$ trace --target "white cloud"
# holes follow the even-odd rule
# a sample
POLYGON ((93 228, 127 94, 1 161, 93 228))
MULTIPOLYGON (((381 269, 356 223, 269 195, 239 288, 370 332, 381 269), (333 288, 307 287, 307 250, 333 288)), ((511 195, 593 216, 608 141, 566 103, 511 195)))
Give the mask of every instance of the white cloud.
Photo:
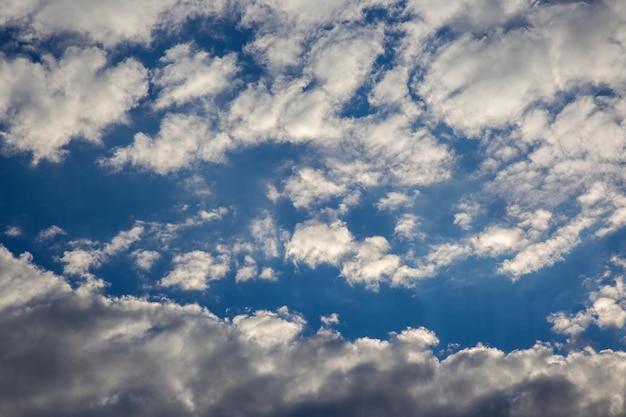
MULTIPOLYGON (((589 294, 587 302, 587 308, 574 314, 567 315, 563 312, 554 313, 548 316, 548 321, 553 323, 553 331, 570 336, 574 339, 587 330, 591 325, 595 325, 602 329, 612 328, 615 329, 624 329, 626 322, 626 287, 624 283, 624 279, 622 275, 616 275, 608 269, 601 278, 603 281, 610 277, 614 281, 612 285, 604 285, 589 294)), ((611 263, 615 266, 624 268, 623 260, 617 258, 613 258, 611 263)))
POLYGON ((250 280, 258 276, 258 268, 256 263, 252 257, 248 255, 245 257, 245 261, 243 265, 238 268, 235 278, 236 282, 242 282, 250 280))
POLYGON ((392 191, 387 193, 385 197, 381 198, 375 206, 380 210, 394 210, 404 206, 408 206, 412 204, 414 198, 406 194, 400 192, 392 191))
POLYGON ((189 101, 200 98, 210 98, 224 91, 233 84, 233 78, 238 69, 235 55, 231 54, 221 57, 211 57, 207 51, 194 51, 191 44, 180 44, 167 50, 160 61, 166 65, 156 70, 152 78, 153 84, 161 89, 154 103, 155 108, 160 109, 175 105, 181 105, 189 101))
POLYGON ((65 251, 59 260, 64 264, 64 273, 71 275, 87 275, 90 268, 94 267, 98 268, 110 258, 128 249, 131 245, 139 240, 144 232, 144 226, 137 223, 134 227, 126 231, 121 231, 109 242, 104 244, 88 241, 80 241, 74 242, 80 247, 69 251, 65 251))
POLYGON ((147 271, 151 269, 155 262, 159 260, 162 255, 158 252, 149 250, 137 250, 132 252, 133 257, 134 255, 136 265, 143 270, 147 271))
POLYGON ((167 287, 177 286, 184 290, 203 290, 208 288, 208 282, 222 279, 230 270, 230 259, 228 255, 224 254, 215 257, 206 252, 195 250, 184 254, 175 256, 173 260, 174 269, 158 283, 162 286, 167 287))
POLYGON ((225 152, 234 146, 233 142, 226 134, 213 131, 205 119, 198 116, 173 113, 168 113, 161 122, 160 130, 154 139, 143 133, 137 133, 131 145, 116 149, 112 157, 103 161, 104 164, 119 169, 128 164, 149 169, 163 175, 176 171, 198 161, 207 161, 217 163, 225 161, 225 152))
POLYGON ((416 230, 419 224, 418 218, 414 215, 409 213, 405 213, 398 219, 394 228, 394 234, 400 237, 409 239, 414 238, 418 236, 416 230))
POLYGON ((337 313, 333 313, 328 316, 320 316, 320 321, 321 321, 323 325, 328 326, 339 324, 339 316, 337 313))
POLYGON ((301 208, 325 202, 331 198, 345 193, 346 186, 336 184, 326 179, 321 171, 308 168, 303 168, 298 171, 296 176, 289 178, 285 183, 285 192, 289 197, 296 208, 301 208))
POLYGON ((517 254, 513 259, 504 261, 500 267, 498 272, 509 274, 515 279, 546 266, 549 266, 563 259, 563 255, 569 252, 575 246, 580 242, 580 233, 593 224, 595 220, 584 217, 580 217, 555 232, 548 240, 532 244, 526 247, 517 254))
POLYGON ((298 225, 289 242, 286 247, 286 256, 297 262, 302 261, 312 268, 322 263, 327 263, 333 265, 338 265, 341 259, 353 250, 353 238, 345 224, 340 221, 336 221, 330 224, 320 223, 315 221, 311 221, 306 223, 298 225))
POLYGON ((31 152, 34 164, 43 159, 58 161, 64 153, 63 147, 73 140, 78 139, 99 143, 104 129, 112 125, 126 122, 126 114, 147 92, 146 69, 136 60, 129 58, 111 67, 107 66, 106 52, 96 48, 81 49, 70 46, 59 61, 48 54, 43 56, 41 62, 33 62, 21 57, 10 59, 0 55, 0 120, 6 127, 1 133, 5 150, 12 152, 31 152))
POLYGON ((15 226, 7 226, 5 229, 4 234, 5 236, 12 237, 18 237, 22 235, 22 231, 19 227, 15 226))
POLYGON ((84 36, 107 47, 112 47, 121 42, 149 43, 152 39, 152 33, 155 28, 165 26, 173 27, 178 25, 188 16, 198 13, 211 14, 221 9, 224 2, 216 1, 202 5, 198 2, 174 0, 140 0, 129 2, 114 0, 101 1, 88 0, 77 3, 71 0, 34 0, 30 1, 14 0, 7 0, 0 14, 0 24, 7 24, 17 27, 22 38, 26 40, 43 39, 56 35, 71 32, 84 36))
POLYGON ((0 413, 4 415, 117 415, 130 412, 135 416, 160 415, 305 415, 326 414, 359 415, 365 410, 376 415, 464 416, 493 414, 495 403, 499 414, 559 416, 618 415, 624 414, 626 358, 624 352, 607 350, 599 353, 589 349, 556 355, 549 346, 540 344, 508 353, 479 345, 452 353, 440 361, 431 349, 438 343, 436 334, 424 328, 407 328, 385 340, 362 338, 351 341, 343 339, 337 332, 324 330, 307 337, 302 332, 307 323, 284 307, 275 312, 261 310, 224 321, 195 304, 183 306, 167 301, 153 302, 128 296, 121 298, 103 296, 96 287, 82 286, 74 290, 60 277, 34 267, 27 255, 15 259, 4 247, 0 247, 0 267, 4 278, 0 283, 1 334, 11 335, 0 347, 0 413), (51 366, 32 366, 42 362, 51 366))
POLYGON ((344 262, 340 273, 347 278, 350 283, 363 283, 367 286, 375 288, 384 277, 392 277, 400 265, 400 257, 393 254, 387 254, 390 248, 388 241, 382 236, 367 237, 363 242, 359 243, 354 255, 344 262))
POLYGON ((44 241, 52 239, 60 235, 66 235, 66 233, 63 229, 58 226, 54 225, 53 225, 48 228, 40 231, 37 236, 37 240, 40 241, 44 241))

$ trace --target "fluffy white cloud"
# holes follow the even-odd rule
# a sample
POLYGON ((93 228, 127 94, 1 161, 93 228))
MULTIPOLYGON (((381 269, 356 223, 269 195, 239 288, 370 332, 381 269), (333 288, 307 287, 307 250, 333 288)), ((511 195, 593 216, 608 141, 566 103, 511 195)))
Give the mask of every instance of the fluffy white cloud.
POLYGON ((382 236, 367 237, 363 242, 359 243, 355 255, 344 263, 341 270, 341 274, 347 278, 349 282, 356 283, 361 282, 371 287, 376 287, 381 280, 385 277, 392 277, 400 265, 400 257, 393 254, 387 254, 390 248, 388 241, 382 236))
POLYGON ((303 168, 297 172, 297 176, 290 177, 285 183, 285 192, 289 197, 296 208, 307 207, 316 203, 322 203, 335 196, 343 194, 346 190, 346 186, 336 184, 326 179, 320 171, 309 168, 303 168))
MULTIPOLYGON (((613 279, 613 285, 602 285, 597 291, 592 291, 589 295, 587 302, 588 306, 585 310, 569 315, 563 312, 552 313, 547 319, 553 324, 553 331, 575 338, 587 330, 589 326, 595 325, 603 329, 611 328, 618 329, 624 328, 626 321, 626 289, 623 276, 621 275, 616 276, 609 271, 600 278, 605 281, 609 277, 613 279)), ((614 266, 624 268, 624 261, 616 257, 611 260, 614 266)))
POLYGON ((406 194, 399 192, 393 191, 386 194, 387 195, 379 200, 376 206, 380 210, 388 209, 389 210, 394 210, 404 206, 410 205, 414 198, 406 194))
POLYGON ((230 270, 230 257, 226 254, 215 256, 203 251, 196 250, 184 254, 175 256, 173 259, 174 269, 160 281, 160 286, 167 287, 177 286, 184 290, 203 290, 207 288, 209 281, 222 279, 230 270))
POLYGON ((37 236, 37 240, 40 241, 44 241, 52 239, 57 236, 62 235, 66 235, 66 233, 63 229, 58 226, 54 225, 53 225, 48 228, 40 231, 37 236))
POLYGON ((353 237, 343 222, 338 221, 328 224, 312 221, 297 226, 295 231, 286 247, 286 256, 297 262, 302 261, 310 267, 313 268, 322 263, 328 263, 336 266, 344 256, 350 253, 353 249, 353 237))
POLYGON ((310 337, 301 334, 306 322, 286 308, 237 316, 232 321, 222 320, 197 305, 182 306, 168 301, 152 302, 132 297, 114 298, 101 295, 96 287, 86 285, 73 289, 62 278, 34 267, 27 255, 15 259, 4 247, 0 247, 0 286, 1 334, 9 335, 0 346, 0 413, 4 415, 58 416, 77 415, 237 415, 385 415, 458 416, 494 414, 501 415, 585 416, 589 415, 618 416, 625 412, 626 358, 624 352, 584 350, 561 355, 542 344, 508 353, 478 345, 438 359, 431 349, 439 342, 433 333, 423 328, 407 328, 385 340, 362 338, 350 341, 325 328, 310 337))
POLYGON ((211 57, 207 51, 194 51, 191 44, 180 44, 164 52, 165 54, 160 61, 166 65, 156 70, 152 80, 153 84, 161 89, 153 105, 158 109, 174 105, 181 105, 193 99, 212 97, 224 91, 232 84, 234 75, 238 70, 236 62, 236 56, 232 54, 222 57, 211 57))
POLYGON ((143 270, 147 271, 151 269, 155 262, 159 260, 161 256, 160 252, 148 250, 137 250, 132 252, 132 256, 135 258, 135 262, 137 266, 143 270))
POLYGON ((151 41, 154 28, 176 27, 188 17, 199 14, 210 15, 222 10, 225 1, 199 2, 192 0, 138 0, 130 2, 115 0, 107 0, 103 1, 89 0, 78 3, 71 0, 7 0, 0 11, 0 25, 8 25, 18 28, 20 37, 25 40, 40 40, 60 34, 78 34, 111 48, 121 42, 147 43, 151 41))
POLYGON ((206 120, 198 116, 174 113, 168 113, 161 122, 160 129, 156 137, 152 138, 143 133, 137 133, 131 145, 116 149, 112 157, 103 161, 103 164, 119 169, 128 164, 134 165, 152 170, 163 175, 176 171, 198 161, 223 162, 225 156, 225 152, 234 146, 233 142, 226 134, 213 131, 210 125, 206 120))
POLYGON ((31 152, 35 163, 42 159, 58 161, 64 153, 63 147, 75 139, 99 143, 104 129, 111 125, 126 122, 126 114, 147 92, 147 70, 137 61, 130 57, 114 66, 108 66, 106 53, 98 48, 81 49, 70 46, 59 60, 45 54, 39 62, 34 62, 22 57, 11 59, 0 55, 0 120, 4 125, 1 134, 5 151, 11 152, 31 152))
POLYGON ((126 231, 122 231, 112 238, 110 242, 104 244, 100 244, 96 242, 79 240, 74 243, 79 247, 69 251, 65 251, 59 260, 64 264, 64 274, 86 275, 91 267, 99 267, 111 257, 120 253, 128 249, 134 243, 141 239, 144 229, 143 224, 136 224, 134 227, 126 231))

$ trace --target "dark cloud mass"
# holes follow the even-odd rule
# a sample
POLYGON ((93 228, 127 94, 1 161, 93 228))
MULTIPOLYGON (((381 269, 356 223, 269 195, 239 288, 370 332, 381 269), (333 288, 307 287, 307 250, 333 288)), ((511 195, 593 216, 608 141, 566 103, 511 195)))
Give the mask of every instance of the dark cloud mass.
POLYGON ((37 268, 26 257, 14 258, 5 248, 0 249, 2 288, 0 323, 0 416, 110 416, 119 415, 150 416, 459 416, 624 416, 626 357, 622 352, 574 352, 564 356, 554 353, 550 346, 540 345, 506 354, 496 349, 479 346, 463 350, 440 361, 434 353, 438 339, 425 328, 407 329, 384 340, 366 338, 348 341, 329 329, 320 329, 314 336, 302 337, 303 320, 283 309, 277 312, 260 311, 225 322, 197 305, 182 306, 171 302, 152 302, 131 297, 113 298, 102 295, 100 286, 93 280, 73 289, 61 278, 37 268), (26 296, 21 288, 30 289, 26 296))

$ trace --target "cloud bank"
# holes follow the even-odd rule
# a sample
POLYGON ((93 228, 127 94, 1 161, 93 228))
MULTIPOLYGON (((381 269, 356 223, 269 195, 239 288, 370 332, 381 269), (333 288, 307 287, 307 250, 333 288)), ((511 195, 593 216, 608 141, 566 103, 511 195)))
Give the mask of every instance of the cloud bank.
POLYGON ((0 250, 1 295, 0 302, 3 342, 1 348, 0 410, 3 415, 53 416, 104 415, 252 415, 256 416, 335 415, 373 415, 468 416, 473 415, 616 416, 624 413, 626 358, 622 352, 586 350, 563 355, 542 344, 506 354, 497 349, 478 345, 441 358, 434 352, 439 339, 426 328, 408 328, 390 335, 388 340, 365 338, 348 341, 326 326, 310 336, 303 336, 304 320, 284 307, 275 312, 264 310, 223 320, 198 305, 180 305, 170 301, 153 301, 132 297, 115 298, 102 295, 102 282, 90 278, 73 289, 64 279, 34 266, 28 253, 16 258, 2 246, 0 250))

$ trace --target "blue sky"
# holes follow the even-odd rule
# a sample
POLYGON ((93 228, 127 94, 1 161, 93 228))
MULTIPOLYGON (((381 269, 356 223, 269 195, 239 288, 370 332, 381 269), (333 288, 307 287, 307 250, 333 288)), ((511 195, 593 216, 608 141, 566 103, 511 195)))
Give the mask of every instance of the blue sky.
POLYGON ((625 8, 619 1, 547 2, 524 0, 393 1, 388 0, 304 2, 296 0, 146 1, 0 1, 0 227, 0 333, 10 336, 0 346, 0 415, 66 415, 460 415, 623 415, 626 411, 626 329, 626 247, 625 8))

